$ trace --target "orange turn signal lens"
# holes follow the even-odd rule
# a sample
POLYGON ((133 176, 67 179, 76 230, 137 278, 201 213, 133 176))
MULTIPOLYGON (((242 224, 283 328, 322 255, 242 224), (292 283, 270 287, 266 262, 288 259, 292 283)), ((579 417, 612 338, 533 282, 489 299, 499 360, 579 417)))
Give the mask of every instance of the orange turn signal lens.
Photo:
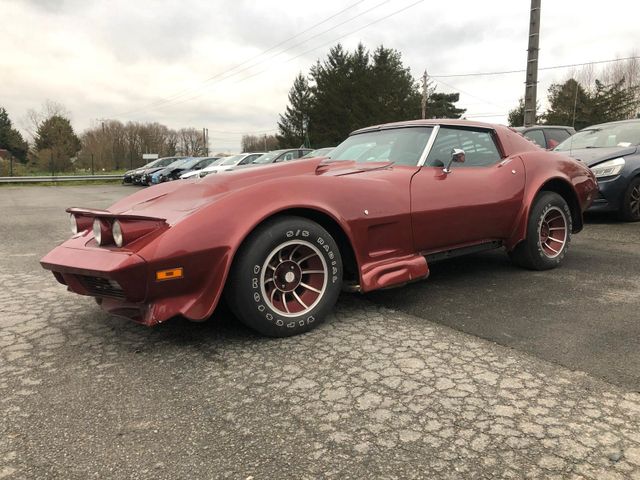
POLYGON ((156 281, 162 281, 175 279, 179 279, 183 277, 183 267, 177 268, 158 271, 156 273, 156 281))

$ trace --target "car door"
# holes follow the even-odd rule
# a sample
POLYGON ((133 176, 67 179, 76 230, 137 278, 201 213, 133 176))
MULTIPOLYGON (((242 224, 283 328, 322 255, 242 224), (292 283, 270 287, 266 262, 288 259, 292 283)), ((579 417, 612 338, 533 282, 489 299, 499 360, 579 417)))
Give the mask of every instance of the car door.
POLYGON ((520 157, 504 157, 497 143, 495 134, 492 130, 441 126, 423 167, 413 177, 411 183, 411 212, 415 246, 417 251, 426 253, 507 238, 510 234, 520 210, 524 193, 525 177, 524 165, 520 157), (452 148, 464 149, 464 162, 451 164, 450 174, 442 170, 450 161, 452 148))

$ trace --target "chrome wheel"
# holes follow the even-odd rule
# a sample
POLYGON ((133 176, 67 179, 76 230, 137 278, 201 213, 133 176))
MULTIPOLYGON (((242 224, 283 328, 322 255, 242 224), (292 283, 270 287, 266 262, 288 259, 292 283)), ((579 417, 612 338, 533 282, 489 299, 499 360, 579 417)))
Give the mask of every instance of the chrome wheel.
POLYGON ((272 310, 285 317, 299 316, 311 311, 322 298, 327 288, 328 276, 328 268, 324 257, 316 246, 305 240, 296 239, 281 244, 272 250, 261 268, 260 286, 263 299, 272 310))
POLYGON ((567 219, 565 214, 559 207, 551 206, 544 214, 538 226, 538 244, 540 249, 547 258, 555 258, 561 254, 566 244, 568 234, 567 219))

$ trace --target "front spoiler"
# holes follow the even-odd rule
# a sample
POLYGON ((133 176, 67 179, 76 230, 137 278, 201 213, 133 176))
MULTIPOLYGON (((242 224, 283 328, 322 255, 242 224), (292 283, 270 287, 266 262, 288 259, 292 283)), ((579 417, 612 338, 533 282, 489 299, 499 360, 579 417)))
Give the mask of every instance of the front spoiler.
POLYGON ((43 268, 51 271, 59 282, 67 286, 69 291, 82 295, 95 297, 102 308, 111 314, 127 318, 147 326, 153 326, 181 313, 176 306, 175 297, 149 301, 148 284, 149 280, 148 263, 135 253, 91 248, 75 248, 61 245, 44 256, 40 262, 43 268), (107 287, 100 288, 101 284, 107 287))
POLYGON ((178 255, 150 260, 135 252, 95 246, 87 231, 83 232, 54 249, 41 259, 41 265, 52 272, 58 281, 66 286, 69 291, 82 295, 95 297, 102 308, 111 314, 128 318, 143 325, 152 326, 179 315, 193 321, 205 321, 212 313, 221 295, 231 255, 228 247, 219 247, 196 252, 182 252, 178 255), (157 281, 156 271, 178 267, 184 268, 184 277, 174 280, 157 281))

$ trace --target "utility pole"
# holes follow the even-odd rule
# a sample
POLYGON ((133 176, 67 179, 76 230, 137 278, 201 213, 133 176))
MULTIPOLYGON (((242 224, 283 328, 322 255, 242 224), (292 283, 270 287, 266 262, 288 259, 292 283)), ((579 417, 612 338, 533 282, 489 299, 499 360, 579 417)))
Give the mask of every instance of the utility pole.
POLYGON ((422 79, 422 119, 426 119, 426 111, 428 96, 427 83, 428 79, 427 70, 425 69, 422 79))
POLYGON ((203 132, 203 143, 205 150, 205 155, 208 156, 209 154, 209 147, 208 140, 209 142, 208 132, 208 128, 204 128, 204 126, 202 130, 203 132))
POLYGON ((267 152, 267 136, 265 132, 264 137, 264 152, 267 152))
POLYGON ((530 20, 528 46, 526 79, 524 113, 524 127, 535 125, 536 119, 537 95, 538 54, 539 50, 540 16, 541 0, 531 0, 530 20))

